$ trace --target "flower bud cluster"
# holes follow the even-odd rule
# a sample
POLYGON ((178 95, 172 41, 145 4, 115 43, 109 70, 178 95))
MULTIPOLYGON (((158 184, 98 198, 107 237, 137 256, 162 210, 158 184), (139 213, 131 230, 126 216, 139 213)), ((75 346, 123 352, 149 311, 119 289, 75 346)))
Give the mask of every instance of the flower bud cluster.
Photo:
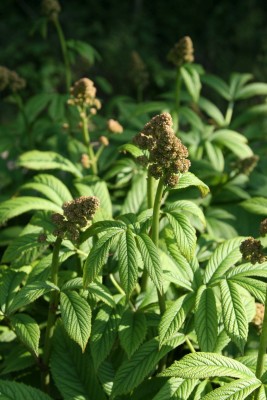
POLYGON ((56 230, 54 231, 54 235, 63 238, 66 236, 75 241, 79 239, 79 232, 81 228, 85 228, 93 217, 95 213, 99 207, 100 203, 97 197, 93 196, 82 196, 74 200, 67 202, 63 204, 63 215, 55 212, 52 216, 52 221, 56 226, 56 230))
POLYGON ((109 119, 107 122, 107 128, 109 132, 115 134, 119 134, 123 133, 123 128, 121 124, 117 121, 113 119, 109 119))
POLYGON ((43 0, 42 3, 42 12, 48 19, 52 21, 56 19, 61 10, 61 7, 58 1, 59 0, 43 0))
POLYGON ((0 91, 2 91, 9 88, 12 92, 16 92, 23 89, 26 85, 26 81, 22 78, 14 71, 12 71, 7 68, 3 66, 0 66, 0 91))
POLYGON ((253 238, 254 237, 249 237, 249 238, 243 241, 240 246, 240 251, 242 255, 244 260, 250 261, 252 264, 259 263, 263 263, 266 259, 266 258, 263 252, 263 247, 260 241, 253 238))
POLYGON ((131 54, 131 62, 130 77, 135 85, 137 87, 141 89, 142 90, 148 85, 149 81, 149 75, 145 64, 140 56, 138 52, 134 51, 131 54))
POLYGON ((101 102, 96 97, 96 89, 94 85, 94 82, 87 78, 82 78, 74 83, 74 85, 70 90, 72 97, 68 102, 69 104, 78 106, 82 108, 88 107, 89 108, 91 113, 94 114, 101 108, 101 102))
POLYGON ((144 164, 148 163, 148 173, 156 179, 162 179, 164 184, 167 186, 172 187, 176 186, 179 178, 177 174, 187 172, 190 166, 190 161, 187 159, 188 155, 188 150, 176 136, 172 128, 172 119, 170 113, 163 113, 152 118, 150 122, 148 122, 140 133, 135 136, 134 142, 140 149, 149 151, 149 155, 148 159, 142 156, 138 158, 138 161, 144 164))
POLYGON ((184 36, 186 37, 181 38, 169 52, 167 58, 170 62, 172 62, 175 66, 179 67, 185 63, 192 63, 194 60, 194 52, 193 43, 190 37, 188 36, 184 36))

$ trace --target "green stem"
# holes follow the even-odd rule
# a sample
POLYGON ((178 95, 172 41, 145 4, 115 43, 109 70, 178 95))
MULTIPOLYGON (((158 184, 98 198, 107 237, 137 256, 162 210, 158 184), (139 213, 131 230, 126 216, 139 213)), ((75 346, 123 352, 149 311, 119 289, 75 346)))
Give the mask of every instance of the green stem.
POLYGON ((102 144, 97 151, 95 155, 95 158, 96 162, 98 161, 101 155, 102 154, 105 147, 106 146, 102 144))
POLYGON ((229 126, 232 118, 233 113, 234 103, 233 101, 230 101, 228 105, 225 117, 225 121, 227 125, 228 126, 229 126))
POLYGON ((154 178, 150 175, 148 175, 147 180, 147 204, 148 208, 153 208, 154 202, 154 178))
MULTIPOLYGON (((159 218, 161 202, 164 188, 164 184, 163 183, 160 179, 157 189, 154 203, 152 221, 152 239, 156 247, 158 247, 159 237, 159 218)), ((157 289, 160 311, 161 315, 163 315, 166 309, 164 292, 163 294, 158 290, 157 289)))
MULTIPOLYGON (((124 291, 118 283, 113 275, 114 274, 110 274, 109 276, 111 281, 116 289, 118 290, 118 292, 125 296, 126 296, 125 292, 124 291)), ((129 299, 128 301, 130 306, 133 311, 135 311, 135 308, 133 304, 129 299)))
POLYGON ((185 339, 185 340, 191 352, 191 353, 195 353, 196 352, 191 342, 187 336, 185 339))
MULTIPOLYGON (((47 392, 49 391, 50 378, 49 369, 48 367, 51 353, 52 344, 52 340, 56 319, 56 314, 59 302, 59 294, 57 290, 53 290, 51 294, 49 305, 48 317, 45 335, 45 340, 42 360, 43 364, 42 381, 42 385, 43 389, 47 392)), ((58 281, 59 255, 60 248, 61 246, 62 238, 57 238, 54 245, 52 261, 51 270, 51 282, 57 285, 58 281)))
POLYGON ((53 21, 55 25, 58 35, 61 47, 63 57, 65 66, 66 82, 66 87, 68 93, 71 85, 71 73, 70 62, 67 49, 66 41, 59 21, 56 17, 53 21))
POLYGON ((84 109, 81 113, 82 123, 82 127, 84 142, 87 148, 88 154, 90 161, 92 169, 94 175, 97 175, 98 171, 97 172, 97 167, 96 158, 93 149, 91 145, 89 133, 88 128, 88 120, 85 112, 84 109))

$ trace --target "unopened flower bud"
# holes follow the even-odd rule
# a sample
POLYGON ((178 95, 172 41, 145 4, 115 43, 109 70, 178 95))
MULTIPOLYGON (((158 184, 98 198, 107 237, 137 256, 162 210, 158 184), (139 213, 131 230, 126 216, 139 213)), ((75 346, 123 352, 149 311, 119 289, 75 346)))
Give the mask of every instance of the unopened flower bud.
POLYGON ((61 10, 61 7, 58 1, 59 0, 43 0, 42 3, 42 12, 46 17, 52 21, 56 19, 61 10))
POLYGON ((253 324, 255 325, 261 330, 263 324, 265 308, 263 304, 259 303, 256 303, 256 313, 252 321, 253 324))
POLYGON ((100 136, 99 139, 99 141, 102 145, 107 146, 109 145, 109 141, 107 137, 105 136, 100 136))
POLYGON ((192 63, 194 60, 194 50, 192 41, 190 37, 186 36, 181 39, 175 45, 170 51, 167 57, 168 60, 178 67, 185 63, 192 63))
POLYGON ((123 133, 123 128, 119 122, 113 119, 109 119, 107 122, 107 126, 108 130, 110 133, 119 134, 123 133))

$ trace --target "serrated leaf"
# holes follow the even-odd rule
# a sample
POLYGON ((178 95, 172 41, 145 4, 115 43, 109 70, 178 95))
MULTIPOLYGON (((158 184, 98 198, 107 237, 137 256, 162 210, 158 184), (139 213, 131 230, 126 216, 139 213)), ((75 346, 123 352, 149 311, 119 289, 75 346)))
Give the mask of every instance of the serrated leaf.
POLYGON ((248 323, 246 311, 243 304, 241 297, 238 291, 238 286, 234 282, 228 281, 224 279, 220 283, 220 287, 222 303, 222 311, 224 326, 227 333, 233 341, 239 348, 243 353, 244 346, 246 342, 248 334, 248 323))
POLYGON ((190 223, 190 222, 186 216, 178 212, 172 211, 165 213, 171 226, 178 246, 183 256, 188 260, 192 259, 195 252, 196 242, 196 234, 195 230, 190 223))
POLYGON ((267 215, 267 199, 263 197, 256 197, 249 199, 242 202, 241 205, 244 209, 255 214, 263 215, 267 215))
POLYGON ((126 229, 126 224, 120 221, 98 221, 93 224, 81 234, 80 239, 80 243, 82 243, 90 237, 96 235, 105 231, 109 231, 110 230, 115 232, 117 229, 118 233, 120 232, 124 232, 122 231, 126 229))
POLYGON ((213 134, 210 139, 211 142, 215 141, 214 142, 222 145, 228 148, 229 149, 240 158, 244 158, 249 157, 253 155, 253 153, 249 146, 247 145, 247 141, 246 137, 235 131, 228 129, 220 129, 213 133, 213 134))
POLYGON ((51 282, 47 282, 49 281, 44 282, 40 281, 41 282, 36 282, 25 286, 14 296, 10 304, 7 309, 7 313, 10 314, 14 312, 18 309, 23 307, 31 303, 41 296, 53 290, 59 290, 59 288, 51 282))
POLYGON ((84 353, 90 334, 91 330, 91 310, 89 305, 86 300, 77 293, 78 292, 68 290, 70 291, 62 292, 60 294, 60 305, 61 315, 64 327, 69 336, 76 342, 78 343, 84 353))
POLYGON ((254 279, 245 277, 239 278, 235 281, 235 280, 234 276, 231 280, 248 291, 250 293, 263 304, 265 303, 266 293, 266 283, 259 280, 254 279))
POLYGON ((218 279, 226 273, 237 261, 241 259, 241 254, 239 248, 240 244, 244 239, 242 236, 237 238, 231 239, 226 241, 217 248, 210 258, 206 267, 203 281, 205 284, 213 282, 218 279))
POLYGON ((32 150, 21 155, 18 161, 18 165, 30 169, 37 170, 41 170, 58 169, 64 171, 70 172, 77 177, 82 177, 81 173, 72 162, 57 153, 49 151, 44 151, 32 150))
POLYGON ((178 400, 180 399, 187 400, 194 388, 198 382, 198 380, 193 380, 195 379, 186 380, 181 378, 177 378, 173 377, 175 378, 170 378, 163 386, 159 391, 156 396, 154 396, 152 400, 169 400, 173 399, 173 400, 177 399, 178 400))
POLYGON ((36 361, 32 354, 27 350, 23 344, 20 344, 16 346, 10 351, 9 351, 2 363, 1 368, 1 375, 5 375, 9 374, 13 372, 16 372, 24 370, 35 365, 36 361))
POLYGON ((191 281, 193 281, 194 275, 195 270, 194 269, 192 261, 190 262, 182 255, 176 243, 176 240, 172 238, 168 237, 166 239, 167 248, 171 256, 175 261, 178 265, 179 271, 181 273, 191 281))
POLYGON ((202 285, 198 290, 196 300, 195 323, 195 328, 201 352, 202 351, 209 352, 213 352, 217 339, 218 326, 217 317, 217 311, 215 298, 214 293, 212 289, 202 285))
POLYGON ((104 264, 106 263, 108 256, 109 250, 116 236, 122 232, 114 231, 110 231, 104 234, 96 243, 92 248, 85 262, 83 273, 83 277, 84 287, 87 287, 89 283, 90 283, 96 278, 104 264))
POLYGON ((41 193, 47 197, 47 198, 61 207, 63 203, 72 200, 72 196, 69 191, 67 187, 57 178, 52 175, 46 174, 42 174, 35 176, 33 182, 25 183, 20 189, 30 189, 35 190, 41 193))
POLYGON ((205 197, 209 192, 210 191, 207 185, 198 178, 192 173, 188 172, 182 174, 175 189, 183 189, 192 186, 196 186, 200 191, 202 195, 202 197, 205 197))
POLYGON ((144 267, 147 271, 151 279, 155 285, 159 292, 162 292, 162 271, 159 259, 158 249, 157 248, 151 239, 147 234, 143 233, 144 234, 137 235, 136 238, 138 246, 144 265, 144 267))
POLYGON ((199 219, 205 228, 206 224, 205 216, 202 210, 198 205, 191 201, 185 200, 179 200, 167 205, 168 206, 163 210, 167 212, 173 210, 180 212, 178 211, 184 211, 195 216, 199 218, 199 219))
POLYGON ((165 344, 160 348, 158 339, 154 338, 142 345, 134 354, 131 359, 123 363, 119 368, 115 376, 112 394, 114 397, 121 394, 127 394, 140 384, 146 376, 148 376, 162 358, 175 347, 184 342, 184 335, 179 335, 170 342, 165 344))
POLYGON ((20 383, 12 381, 4 380, 0 380, 0 397, 4 400, 26 400, 24 399, 31 400, 52 400, 52 398, 46 394, 39 390, 33 387, 20 383))
POLYGON ((2 262, 6 263, 10 262, 14 262, 16 266, 21 266, 29 264, 37 258, 39 254, 39 250, 43 244, 38 241, 38 234, 34 233, 26 234, 20 236, 14 240, 12 242, 6 249, 3 255, 2 262))
POLYGON ((91 399, 106 400, 106 397, 97 378, 93 365, 92 358, 87 350, 83 353, 78 345, 70 339, 61 325, 62 324, 57 324, 53 340, 53 351, 51 355, 51 367, 52 375, 56 385, 64 399, 91 400, 91 399))
POLYGON ((111 350, 117 335, 118 329, 119 324, 121 316, 121 310, 118 308, 113 308, 106 305, 103 305, 97 315, 92 327, 92 331, 91 335, 90 346, 96 370, 109 354, 111 350))
POLYGON ((15 332, 17 336, 22 343, 27 347, 38 357, 38 351, 40 335, 40 330, 38 325, 35 320, 28 315, 18 313, 10 317, 10 321, 15 332))
POLYGON ((248 395, 254 391, 260 386, 261 382, 256 378, 244 379, 240 379, 235 381, 228 384, 223 385, 222 387, 218 388, 204 396, 202 400, 241 400, 246 399, 248 395))
POLYGON ((128 298, 130 296, 136 285, 138 277, 138 265, 136 262, 137 254, 138 250, 133 232, 128 228, 126 232, 120 236, 119 247, 119 272, 121 284, 128 298))
POLYGON ((126 310, 123 315, 120 323, 119 330, 119 334, 120 342, 123 348, 129 357, 131 357, 133 353, 137 350, 144 340, 146 335, 147 329, 146 317, 145 317, 144 313, 140 312, 135 312, 131 310, 126 310))
POLYGON ((171 304, 171 306, 166 310, 161 319, 159 327, 159 339, 161 345, 167 340, 173 336, 180 329, 188 314, 194 306, 195 297, 195 293, 189 293, 182 296, 171 304))
POLYGON ((228 377, 248 379, 253 378, 255 379, 255 375, 251 370, 241 363, 231 358, 223 356, 218 354, 205 352, 199 352, 197 353, 192 353, 187 355, 180 360, 173 363, 171 367, 168 368, 159 375, 162 376, 173 376, 183 378, 198 379, 207 378, 215 376, 220 377, 218 376, 228 377))
POLYGON ((111 294, 106 286, 98 282, 91 282, 93 283, 89 284, 88 289, 89 293, 95 296, 98 300, 102 300, 104 303, 112 307, 115 307, 115 302, 111 294))
POLYGON ((22 282, 26 275, 26 273, 24 272, 19 272, 11 270, 7 270, 9 271, 4 271, 4 272, 1 277, 0 288, 0 307, 2 312, 5 313, 6 311, 9 307, 16 293, 19 289, 22 282))
POLYGON ((5 201, 0 204, 0 225, 3 224, 10 219, 29 211, 38 210, 43 210, 57 212, 62 212, 62 208, 55 204, 50 201, 36 197, 24 196, 20 196, 22 197, 13 198, 9 200, 5 201))
POLYGON ((225 120, 223 115, 217 106, 207 99, 203 97, 200 97, 198 103, 199 107, 210 117, 215 121, 218 126, 224 126, 225 124, 225 120))
POLYGON ((141 150, 136 146, 128 143, 129 144, 125 144, 121 146, 120 146, 118 150, 122 152, 127 152, 131 154, 131 155, 135 157, 135 158, 143 155, 143 151, 141 150))
POLYGON ((258 83, 251 83, 239 89, 235 95, 235 99, 245 99, 256 96, 266 96, 267 94, 267 85, 266 83, 262 83, 256 82, 258 83))
POLYGON ((139 212, 140 208, 146 197, 147 187, 146 181, 147 179, 146 174, 137 174, 139 175, 135 175, 132 181, 132 185, 130 189, 127 194, 126 198, 123 204, 121 212, 122 214, 133 213, 137 214, 139 212))

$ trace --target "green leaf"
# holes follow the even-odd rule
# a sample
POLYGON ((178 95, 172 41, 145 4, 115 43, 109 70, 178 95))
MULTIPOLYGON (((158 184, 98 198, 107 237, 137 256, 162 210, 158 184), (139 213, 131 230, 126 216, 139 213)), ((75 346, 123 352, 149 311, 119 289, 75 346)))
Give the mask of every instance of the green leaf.
POLYGON ((217 309, 216 304, 214 293, 212 289, 202 285, 198 290, 196 300, 195 323, 195 328, 198 340, 201 351, 208 352, 213 352, 216 344, 218 331, 217 313, 217 309))
POLYGON ((239 348, 243 352, 245 344, 247 339, 248 333, 248 323, 246 311, 242 302, 241 296, 238 291, 238 286, 234 282, 228 281, 225 279, 220 282, 221 299, 223 320, 225 329, 228 335, 239 348))
POLYGON ((199 352, 197 353, 192 353, 187 355, 180 360, 175 362, 168 368, 159 375, 162 376, 173 376, 182 378, 199 379, 217 376, 248 379, 253 378, 255 379, 255 375, 251 370, 241 363, 231 358, 223 356, 218 354, 205 352, 199 352))
POLYGON ((249 199, 242 202, 241 205, 244 209, 255 214, 263 215, 267 215, 267 199, 263 197, 256 197, 249 199))
POLYGON ((256 96, 266 96, 267 94, 267 84, 265 83, 250 83, 243 87, 238 90, 235 96, 235 99, 245 99, 256 96))
POLYGON ((266 283, 259 280, 254 279, 250 278, 242 277, 243 278, 239 278, 235 281, 235 279, 231 277, 231 281, 235 282, 239 285, 240 286, 244 288, 263 304, 265 303, 266 291, 266 283))
POLYGON ((73 341, 69 337, 66 333, 61 324, 57 324, 53 340, 53 350, 51 356, 51 367, 52 375, 56 385, 64 399, 91 400, 91 399, 106 400, 106 397, 97 378, 93 365, 92 358, 87 350, 83 353, 78 345, 73 341))
POLYGON ((24 399, 31 400, 52 400, 52 398, 46 394, 37 389, 27 385, 20 383, 12 381, 4 380, 0 380, 0 397, 4 400, 26 400, 24 399))
POLYGON ((33 122, 36 118, 47 106, 49 102, 50 102, 54 95, 54 93, 41 93, 30 97, 25 106, 25 112, 27 116, 27 118, 29 122, 33 122))
POLYGON ((195 230, 190 223, 190 222, 186 216, 178 212, 170 211, 165 213, 171 226, 178 246, 183 256, 188 260, 192 259, 194 255, 196 246, 196 234, 195 230))
POLYGON ((244 379, 240 379, 235 381, 228 384, 223 385, 222 387, 218 388, 204 396, 202 400, 242 400, 247 398, 249 394, 255 391, 262 383, 256 378, 244 379))
POLYGON ((121 212, 123 214, 129 213, 133 213, 137 214, 140 210, 142 204, 146 198, 147 185, 146 182, 147 179, 146 174, 139 174, 135 175, 132 181, 132 185, 130 189, 127 194, 126 198, 123 204, 121 212))
POLYGON ((58 169, 64 171, 70 172, 72 174, 77 177, 82 177, 81 172, 77 169, 73 163, 59 154, 51 151, 43 151, 33 150, 25 153, 20 156, 18 161, 18 165, 30 169, 37 170, 41 170, 58 169))
POLYGON ((115 341, 117 335, 119 323, 121 318, 121 312, 120 308, 113 308, 106 305, 103 305, 97 315, 92 327, 92 331, 91 335, 90 346, 96 370, 109 354, 115 341))
POLYGON ((13 198, 9 200, 5 201, 0 204, 0 225, 5 223, 10 219, 29 211, 38 210, 50 211, 57 212, 62 212, 61 207, 47 200, 36 197, 28 197, 24 196, 26 197, 21 197, 13 198))
POLYGON ((162 271, 159 259, 158 249, 157 248, 151 239, 147 234, 143 233, 144 234, 137 235, 136 238, 138 246, 144 265, 144 267, 147 271, 151 279, 155 285, 159 292, 162 292, 162 271))
POLYGON ((48 109, 48 114, 53 121, 62 122, 64 121, 65 117, 65 111, 67 103, 68 97, 69 99, 68 95, 59 93, 54 93, 48 109))
POLYGON ((84 353, 86 345, 90 335, 91 329, 91 310, 89 305, 86 300, 82 297, 76 292, 72 291, 60 292, 60 305, 61 315, 64 327, 69 336, 76 342, 78 343, 84 353))
POLYGON ((146 316, 141 312, 135 312, 131 310, 126 310, 123 315, 120 323, 119 330, 119 336, 121 345, 130 358, 136 350, 137 350, 144 340, 146 336, 147 329, 146 316))
POLYGON ((100 55, 96 50, 96 49, 86 42, 78 40, 72 40, 74 39, 66 41, 67 47, 74 52, 77 53, 91 64, 95 64, 95 61, 99 61, 101 60, 101 56, 100 55))
MULTIPOLYGON (((1 376, 6 375, 11 373, 14 372, 22 371, 30 367, 32 367, 36 364, 36 360, 32 355, 25 347, 22 343, 18 345, 17 345, 11 350, 6 354, 5 358, 2 362, 1 369, 1 376)), ((3 337, 1 334, 2 338, 0 339, 3 339, 3 337)))
POLYGON ((191 68, 190 69, 183 66, 180 69, 181 75, 188 91, 193 100, 197 103, 198 101, 200 91, 201 87, 201 84, 198 72, 195 69, 191 68))
POLYGON ((179 117, 183 117, 188 123, 192 125, 192 127, 202 132, 204 128, 202 120, 200 118, 194 111, 187 107, 180 107, 178 113, 179 111, 179 117))
POLYGON ((206 74, 201 76, 201 81, 206 84, 212 88, 218 93, 226 100, 230 100, 231 99, 230 90, 229 86, 220 78, 214 75, 210 74, 206 74))
POLYGON ((113 242, 117 235, 123 233, 117 230, 115 231, 109 231, 102 236, 96 243, 92 248, 85 262, 83 273, 83 277, 84 287, 87 287, 89 283, 90 283, 96 278, 104 264, 105 264, 108 258, 109 250, 113 242))
POLYGON ((239 90, 243 88, 245 84, 253 78, 253 75, 248 73, 232 73, 230 77, 230 91, 231 99, 234 100, 236 99, 236 96, 239 90))
POLYGON ((128 298, 129 298, 137 283, 138 275, 138 265, 136 262, 137 254, 138 250, 133 232, 128 228, 126 232, 120 236, 119 247, 119 271, 121 283, 124 290, 128 298))
POLYGON ((31 303, 41 296, 53 290, 60 290, 57 286, 50 282, 45 282, 39 281, 41 282, 36 282, 25 286, 18 292, 16 293, 7 309, 7 313, 10 314, 14 312, 18 309, 23 307, 31 303))
POLYGON ((215 132, 210 139, 211 142, 214 142, 222 145, 226 147, 230 150, 240 158, 242 159, 248 157, 252 157, 253 153, 250 147, 246 144, 247 140, 245 136, 242 135, 235 131, 227 129, 220 129, 215 132))
POLYGON ((172 210, 174 210, 180 212, 185 212, 192 215, 192 216, 196 217, 200 220, 205 228, 206 224, 205 216, 201 208, 196 204, 192 201, 184 200, 179 200, 167 205, 164 210, 164 211, 168 212, 172 210))
POLYGON ((214 282, 217 279, 221 278, 237 261, 241 259, 241 254, 239 248, 240 244, 244 239, 242 236, 237 238, 231 239, 226 241, 217 248, 210 258, 206 267, 204 277, 204 283, 214 282))
POLYGON ((72 200, 72 196, 69 191, 67 187, 57 178, 52 175, 46 174, 41 174, 34 177, 33 182, 27 183, 22 186, 21 189, 30 189, 38 191, 44 195, 50 200, 60 206, 65 202, 72 200))
POLYGON ((105 231, 111 231, 115 232, 117 230, 118 233, 121 232, 126 229, 126 224, 120 221, 98 221, 93 224, 85 231, 81 233, 80 239, 80 243, 82 243, 90 237, 96 235, 105 231))
POLYGON ((207 155, 214 169, 218 171, 223 172, 225 163, 224 162, 224 157, 221 148, 214 143, 210 143, 210 141, 206 141, 204 145, 207 153, 207 155))
POLYGON ((154 396, 152 400, 171 400, 180 399, 187 400, 194 388, 198 382, 198 380, 191 379, 186 380, 181 378, 177 378, 173 377, 175 378, 170 378, 163 386, 157 394, 158 395, 154 396))
POLYGON ((25 314, 21 314, 17 313, 17 314, 10 317, 10 321, 15 332, 17 336, 22 343, 27 347, 38 357, 38 351, 40 335, 40 330, 38 325, 34 319, 29 316, 25 314))
POLYGON ((136 387, 153 371, 160 360, 170 351, 174 348, 184 342, 184 335, 177 335, 177 337, 170 342, 165 344, 160 348, 158 339, 154 338, 142 345, 134 354, 131 359, 125 362, 121 365, 116 373, 112 393, 114 397, 118 395, 129 393, 136 387))
POLYGON ((96 297, 97 299, 102 301, 106 304, 112 307, 115 307, 115 303, 113 298, 111 294, 106 286, 98 282, 92 282, 87 288, 90 294, 96 297))
POLYGON ((238 128, 243 125, 247 124, 252 121, 257 119, 257 120, 261 118, 266 116, 267 110, 267 105, 266 103, 264 104, 260 104, 255 106, 251 106, 251 107, 247 109, 235 118, 231 124, 231 127, 234 129, 238 128))
POLYGON ((167 340, 173 337, 173 336, 181 327, 187 316, 193 307, 195 300, 195 293, 189 293, 182 296, 171 304, 171 305, 165 312, 161 319, 159 327, 159 334, 160 346, 167 340))
POLYGON ((183 173, 178 182, 178 185, 174 188, 177 189, 183 189, 191 186, 195 186, 200 190, 202 197, 205 197, 209 192, 210 191, 207 185, 199 179, 192 173, 188 172, 184 173, 184 175, 183 173))
POLYGON ((129 144, 125 144, 119 147, 119 151, 125 153, 123 152, 127 152, 129 153, 134 157, 136 158, 143 155, 143 151, 141 150, 136 146, 128 143, 129 144))
POLYGON ((199 107, 210 117, 215 121, 218 126, 224 126, 225 124, 225 120, 223 115, 217 106, 207 99, 203 97, 200 97, 198 103, 199 107))
POLYGON ((5 313, 6 311, 9 307, 16 293, 19 289, 22 282, 26 275, 26 273, 24 272, 19 272, 11 270, 8 270, 3 272, 3 274, 1 274, 0 289, 0 307, 2 312, 5 313))
POLYGON ((38 234, 34 233, 33 234, 25 234, 20 236, 16 239, 8 246, 3 255, 2 262, 6 263, 11 262, 16 266, 28 265, 38 257, 40 253, 39 250, 43 244, 38 241, 38 234))

